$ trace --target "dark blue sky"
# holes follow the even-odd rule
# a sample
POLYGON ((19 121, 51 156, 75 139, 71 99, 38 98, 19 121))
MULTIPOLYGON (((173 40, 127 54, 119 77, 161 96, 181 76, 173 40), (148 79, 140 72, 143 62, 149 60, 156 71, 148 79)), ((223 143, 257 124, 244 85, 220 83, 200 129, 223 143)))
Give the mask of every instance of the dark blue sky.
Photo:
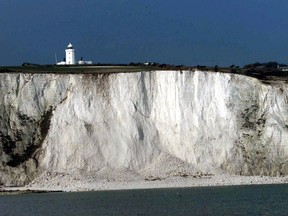
POLYGON ((155 0, 51 0, 47 1, 31 0, 0 0, 0 65, 19 65, 25 62, 30 62, 42 64, 53 64, 55 51, 60 61, 64 56, 64 50, 69 42, 72 42, 76 50, 76 58, 80 60, 81 56, 96 63, 111 63, 150 62, 191 65, 216 65, 228 66, 232 64, 241 65, 258 61, 262 62, 274 60, 283 63, 288 63, 288 0, 155 0))

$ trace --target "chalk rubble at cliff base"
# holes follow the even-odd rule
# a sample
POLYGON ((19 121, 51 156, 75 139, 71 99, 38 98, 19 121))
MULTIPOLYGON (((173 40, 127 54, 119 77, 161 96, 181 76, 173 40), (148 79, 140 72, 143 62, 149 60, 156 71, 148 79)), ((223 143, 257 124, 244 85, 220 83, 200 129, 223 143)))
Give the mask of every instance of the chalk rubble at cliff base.
POLYGON ((199 187, 212 186, 252 185, 253 184, 279 184, 288 183, 288 176, 284 177, 256 176, 242 176, 229 174, 218 168, 210 169, 210 172, 203 172, 191 165, 179 159, 169 156, 165 154, 148 167, 136 173, 130 170, 117 170, 106 167, 97 172, 92 172, 83 174, 79 173, 72 173, 43 172, 38 178, 34 179, 31 183, 24 187, 18 188, 12 188, 12 190, 51 191, 63 191, 67 192, 78 191, 89 191, 112 190, 142 189, 165 188, 199 187))
POLYGON ((225 174, 199 178, 190 177, 171 177, 164 179, 156 179, 152 181, 143 179, 137 177, 133 180, 123 180, 127 176, 122 176, 121 180, 111 180, 84 178, 80 175, 71 176, 63 173, 54 174, 50 173, 51 177, 46 177, 44 181, 42 177, 37 181, 24 187, 20 187, 4 188, 4 190, 12 191, 15 190, 23 191, 27 190, 32 191, 61 191, 65 192, 88 191, 118 190, 143 189, 168 188, 182 188, 216 186, 229 186, 244 185, 279 184, 288 183, 288 177, 280 177, 258 176, 241 176, 225 174))

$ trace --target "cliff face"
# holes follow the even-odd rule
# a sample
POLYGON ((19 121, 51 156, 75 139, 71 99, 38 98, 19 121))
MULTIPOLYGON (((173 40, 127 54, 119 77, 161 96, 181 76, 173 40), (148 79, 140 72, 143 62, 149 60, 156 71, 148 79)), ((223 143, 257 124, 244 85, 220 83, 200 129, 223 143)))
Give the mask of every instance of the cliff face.
POLYGON ((30 181, 43 171, 60 172, 79 172, 83 174, 98 171, 104 168, 115 169, 126 169, 137 172, 149 165, 164 153, 187 162, 201 169, 220 168, 231 173, 246 175, 288 175, 288 85, 282 82, 264 84, 256 79, 238 75, 195 71, 157 71, 156 72, 118 73, 106 75, 76 74, 0 74, 1 101, 0 108, 0 183, 6 185, 22 185, 30 181))

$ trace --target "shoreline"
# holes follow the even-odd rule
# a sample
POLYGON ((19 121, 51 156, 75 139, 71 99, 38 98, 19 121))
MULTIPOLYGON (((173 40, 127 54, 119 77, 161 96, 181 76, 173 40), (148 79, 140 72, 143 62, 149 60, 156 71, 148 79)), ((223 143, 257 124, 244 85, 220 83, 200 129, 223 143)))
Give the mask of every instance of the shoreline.
POLYGON ((100 191, 130 190, 145 189, 183 188, 210 187, 232 186, 251 185, 288 184, 288 176, 282 177, 256 176, 245 176, 229 175, 225 174, 223 175, 218 175, 207 177, 202 178, 184 177, 174 176, 176 177, 169 177, 165 179, 154 179, 150 180, 140 179, 125 181, 111 181, 107 180, 97 181, 91 182, 90 180, 78 181, 80 180, 65 181, 64 179, 55 181, 55 180, 45 184, 42 183, 32 184, 22 187, 4 187, 0 188, 0 195, 13 194, 41 193, 58 192, 77 192, 100 191))

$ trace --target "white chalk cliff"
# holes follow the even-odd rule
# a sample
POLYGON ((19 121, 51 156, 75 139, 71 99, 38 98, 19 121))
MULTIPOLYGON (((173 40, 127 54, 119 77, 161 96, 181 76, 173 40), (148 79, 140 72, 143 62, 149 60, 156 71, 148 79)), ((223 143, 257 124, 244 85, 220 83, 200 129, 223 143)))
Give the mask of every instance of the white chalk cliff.
POLYGON ((247 76, 217 72, 185 71, 150 71, 145 72, 102 74, 32 74, 0 73, 0 156, 0 185, 21 185, 26 184, 45 171, 69 173, 77 172, 83 174, 97 172, 105 168, 113 170, 128 170, 137 174, 143 170, 149 173, 149 167, 164 155, 184 161, 198 169, 206 170, 221 169, 230 173, 245 175, 288 175, 288 84, 280 81, 268 84, 247 76))

